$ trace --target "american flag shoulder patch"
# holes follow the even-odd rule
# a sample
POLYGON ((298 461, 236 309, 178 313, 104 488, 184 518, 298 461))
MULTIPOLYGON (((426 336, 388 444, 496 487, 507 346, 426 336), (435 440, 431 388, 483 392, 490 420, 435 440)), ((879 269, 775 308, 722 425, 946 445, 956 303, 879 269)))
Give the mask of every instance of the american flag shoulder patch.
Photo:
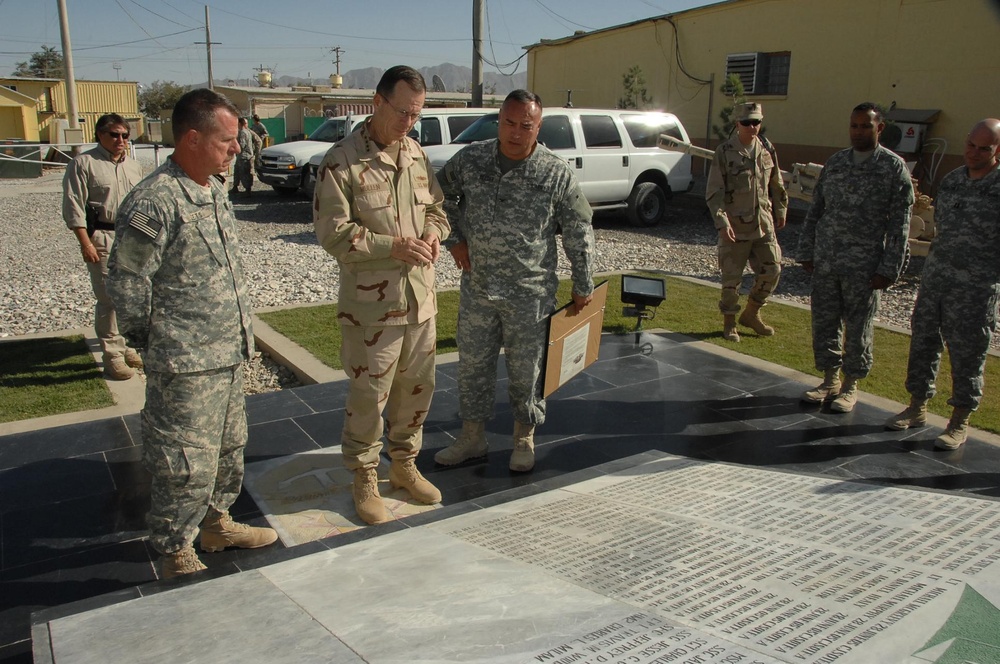
POLYGON ((131 216, 129 222, 129 227, 133 228, 153 239, 157 237, 162 227, 162 222, 152 218, 148 215, 140 211, 135 211, 131 216))

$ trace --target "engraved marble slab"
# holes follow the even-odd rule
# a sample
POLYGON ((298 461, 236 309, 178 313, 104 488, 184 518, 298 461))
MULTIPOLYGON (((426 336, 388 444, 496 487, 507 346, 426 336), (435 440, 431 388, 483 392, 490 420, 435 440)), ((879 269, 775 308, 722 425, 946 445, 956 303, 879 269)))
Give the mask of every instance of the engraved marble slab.
MULTIPOLYGON (((246 465, 244 484, 285 546, 292 546, 352 531, 367 525, 356 516, 351 490, 354 474, 343 467, 340 445, 253 463, 246 465)), ((379 468, 379 490, 386 508, 394 518, 402 518, 439 507, 415 502, 405 490, 392 488, 388 481, 388 464, 382 458, 379 468)))

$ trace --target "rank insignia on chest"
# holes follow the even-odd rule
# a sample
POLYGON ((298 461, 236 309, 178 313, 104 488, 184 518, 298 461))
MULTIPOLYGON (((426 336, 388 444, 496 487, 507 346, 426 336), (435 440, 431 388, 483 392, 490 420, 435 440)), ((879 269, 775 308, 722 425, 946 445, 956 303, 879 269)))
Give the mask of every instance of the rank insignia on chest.
POLYGON ((137 211, 131 215, 129 222, 129 227, 133 228, 153 239, 157 237, 162 227, 162 222, 152 218, 143 212, 137 211))

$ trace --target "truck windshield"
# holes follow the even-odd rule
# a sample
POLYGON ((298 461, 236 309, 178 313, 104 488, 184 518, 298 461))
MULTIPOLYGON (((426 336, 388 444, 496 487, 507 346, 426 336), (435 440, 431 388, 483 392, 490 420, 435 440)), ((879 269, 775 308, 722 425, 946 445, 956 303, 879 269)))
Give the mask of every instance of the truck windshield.
POLYGON ((318 129, 309 136, 309 140, 334 143, 344 138, 345 132, 345 120, 341 119, 330 119, 322 124, 318 129))
POLYGON ((455 138, 451 143, 462 144, 466 144, 493 139, 498 136, 498 113, 492 113, 483 116, 470 125, 455 138))

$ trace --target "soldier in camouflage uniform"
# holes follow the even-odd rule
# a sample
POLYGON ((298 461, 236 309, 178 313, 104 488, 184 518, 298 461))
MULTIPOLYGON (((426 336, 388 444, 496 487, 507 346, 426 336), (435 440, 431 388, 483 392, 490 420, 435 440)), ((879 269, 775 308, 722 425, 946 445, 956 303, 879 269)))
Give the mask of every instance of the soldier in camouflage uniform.
POLYGON ((1000 299, 1000 182, 1000 120, 990 118, 977 123, 967 137, 964 154, 965 165, 949 173, 940 184, 935 209, 936 234, 924 267, 911 322, 912 334, 906 384, 911 400, 909 407, 888 421, 887 428, 901 430, 926 424, 926 402, 935 395, 935 382, 944 343, 948 346, 951 364, 953 391, 949 404, 954 408, 945 432, 934 443, 939 449, 954 450, 966 441, 968 419, 982 399, 984 368, 993 333, 997 324, 1000 299))
POLYGON ((133 369, 143 367, 141 356, 133 349, 128 347, 118 328, 116 313, 105 286, 108 270, 108 259, 114 238, 115 218, 122 199, 142 178, 142 167, 128 155, 130 124, 119 114, 105 114, 98 119, 95 130, 98 146, 76 157, 67 167, 64 177, 63 218, 79 242, 83 259, 89 271, 93 290, 97 300, 95 311, 95 330, 102 349, 105 374, 116 380, 127 380, 134 375, 133 369))
POLYGON ((248 128, 246 119, 241 117, 238 126, 238 142, 240 151, 235 160, 234 167, 234 181, 230 194, 237 194, 241 185, 243 186, 246 196, 251 196, 253 184, 253 166, 261 148, 262 142, 260 137, 248 128))
POLYGON ((442 207, 443 197, 423 149, 406 135, 420 116, 426 93, 424 78, 411 67, 397 66, 385 71, 374 96, 375 111, 362 128, 330 148, 319 169, 314 200, 314 222, 319 243, 338 260, 340 271, 339 317, 343 337, 340 357, 350 380, 341 448, 346 467, 355 472, 353 495, 357 513, 367 524, 383 523, 391 518, 378 493, 377 477, 384 411, 387 420, 391 486, 406 488, 416 500, 429 504, 441 501, 441 493, 416 470, 415 459, 422 445, 422 429, 435 387, 436 305, 433 264, 450 229, 442 207))
POLYGON ((500 110, 498 139, 468 146, 456 154, 438 174, 455 231, 448 248, 462 271, 458 327, 460 415, 464 426, 457 442, 434 455, 439 464, 452 465, 487 454, 485 423, 493 414, 498 355, 502 344, 505 350, 509 397, 514 417, 514 447, 509 466, 514 471, 530 471, 534 465, 534 429, 545 417, 541 370, 546 346, 548 318, 555 309, 557 255, 556 236, 561 230, 563 247, 572 266, 574 307, 578 310, 592 300, 592 273, 595 243, 591 224, 592 212, 570 167, 560 158, 536 142, 542 119, 542 106, 537 94, 517 89, 509 94, 500 110))
POLYGON ((706 188, 706 200, 719 233, 718 256, 722 286, 719 308, 724 317, 724 338, 738 343, 740 339, 736 324, 736 316, 739 312, 739 289, 748 260, 756 276, 744 310, 738 321, 763 336, 772 336, 775 330, 761 320, 759 311, 778 284, 781 268, 781 251, 774 233, 785 226, 788 199, 773 147, 767 139, 758 135, 763 117, 760 103, 743 103, 736 107, 737 133, 716 149, 706 188))
POLYGON ((835 153, 826 163, 820 176, 801 234, 797 257, 805 270, 812 275, 811 307, 814 356, 817 368, 825 373, 824 383, 802 395, 803 402, 819 403, 832 399, 830 410, 844 413, 852 411, 856 403, 858 381, 867 376, 872 366, 873 322, 880 300, 880 292, 899 279, 906 253, 911 208, 914 198, 912 182, 902 159, 877 143, 884 126, 882 111, 868 101, 853 108, 850 123, 851 148, 835 153), (839 380, 842 366, 845 380, 839 380))
POLYGON ((277 536, 272 529, 251 527, 233 521, 227 511, 240 493, 244 469, 243 454, 247 439, 242 363, 254 354, 251 314, 232 210, 223 182, 214 176, 226 171, 237 152, 237 110, 227 98, 204 88, 184 94, 172 113, 177 147, 170 158, 132 190, 123 202, 116 224, 116 238, 109 262, 108 288, 117 308, 122 334, 145 351, 147 386, 142 421, 144 463, 151 473, 150 543, 161 555, 161 575, 165 578, 206 569, 191 547, 200 527, 202 549, 211 553, 232 546, 254 548, 274 543, 277 536))

